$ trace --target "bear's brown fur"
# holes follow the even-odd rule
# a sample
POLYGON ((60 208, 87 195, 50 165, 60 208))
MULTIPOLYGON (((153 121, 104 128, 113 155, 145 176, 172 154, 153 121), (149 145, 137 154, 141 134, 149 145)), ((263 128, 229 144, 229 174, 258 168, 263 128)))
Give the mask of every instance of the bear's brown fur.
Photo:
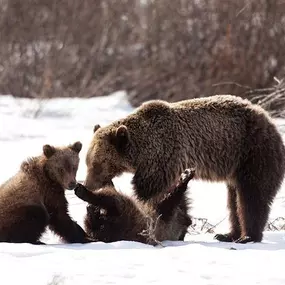
POLYGON ((90 192, 83 185, 79 184, 75 189, 75 194, 80 198, 89 203, 87 207, 87 214, 84 221, 85 229, 89 236, 99 241, 110 242, 123 240, 136 241, 154 245, 165 240, 184 240, 187 229, 192 223, 190 215, 188 214, 189 206, 189 200, 186 196, 187 184, 193 178, 195 171, 186 169, 176 186, 168 192, 162 200, 157 203, 150 201, 144 202, 120 193, 112 186, 107 186, 98 191, 90 192))
POLYGON ((82 145, 79 141, 66 147, 56 147, 48 145, 43 145, 43 154, 37 157, 30 158, 21 164, 20 170, 0 187, 0 242, 43 244, 40 239, 47 226, 67 243, 82 243, 90 240, 82 228, 74 221, 70 217, 68 213, 68 204, 64 193, 65 189, 73 189, 76 185, 76 177, 79 161, 79 155, 82 145))
POLYGON ((143 200, 149 199, 168 188, 172 185, 181 171, 188 165, 195 167, 197 178, 213 181, 225 181, 228 189, 228 205, 230 212, 231 231, 227 234, 220 234, 215 237, 221 241, 236 241, 242 243, 253 241, 258 242, 262 240, 262 233, 268 218, 271 204, 284 178, 285 164, 285 151, 282 139, 270 117, 262 108, 239 97, 228 95, 216 95, 205 98, 199 98, 172 103, 156 100, 144 103, 131 114, 123 119, 116 121, 105 127, 94 126, 94 136, 87 154, 86 161, 88 170, 85 185, 91 188, 99 188, 108 183, 114 177, 126 171, 134 173, 133 182, 137 195, 143 200))

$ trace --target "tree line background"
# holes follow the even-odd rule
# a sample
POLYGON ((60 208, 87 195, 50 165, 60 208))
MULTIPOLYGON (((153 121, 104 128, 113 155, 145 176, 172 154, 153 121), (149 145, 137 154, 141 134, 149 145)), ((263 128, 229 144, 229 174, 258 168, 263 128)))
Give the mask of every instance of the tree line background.
POLYGON ((268 109, 285 108, 284 85, 282 79, 285 75, 285 0, 279 0, 190 0, 45 0, 0 0, 0 93, 13 95, 19 97, 44 98, 59 97, 89 97, 106 95, 118 90, 126 90, 131 104, 137 106, 144 101, 151 99, 163 99, 173 101, 222 93, 230 93, 255 99, 276 92, 276 83, 274 78, 279 78, 278 87, 282 95, 278 102, 267 104, 268 109))

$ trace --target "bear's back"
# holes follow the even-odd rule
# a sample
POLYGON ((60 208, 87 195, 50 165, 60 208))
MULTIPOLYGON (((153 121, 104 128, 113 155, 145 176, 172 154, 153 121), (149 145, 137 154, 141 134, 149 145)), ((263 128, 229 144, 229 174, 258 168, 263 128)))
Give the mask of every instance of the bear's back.
POLYGON ((40 200, 40 190, 36 182, 30 179, 25 173, 20 170, 20 171, 1 185, 0 190, 0 208, 4 208, 8 207, 11 208, 17 206, 38 203, 40 200))

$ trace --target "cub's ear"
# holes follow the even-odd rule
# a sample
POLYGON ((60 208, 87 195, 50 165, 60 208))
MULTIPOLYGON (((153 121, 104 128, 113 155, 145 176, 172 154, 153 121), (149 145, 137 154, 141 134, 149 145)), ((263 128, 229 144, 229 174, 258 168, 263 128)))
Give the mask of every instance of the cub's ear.
POLYGON ((127 145, 130 139, 129 131, 125 125, 122 125, 118 127, 116 131, 116 143, 119 147, 123 147, 127 145))
POLYGON ((77 153, 79 153, 81 151, 82 147, 82 143, 79 141, 76 142, 70 146, 71 149, 77 153))
POLYGON ((53 155, 56 151, 55 147, 54 147, 50 145, 47 144, 43 146, 43 152, 46 157, 49 158, 53 155))
POLYGON ((93 133, 94 133, 100 128, 102 127, 98 124, 96 124, 93 128, 93 133))

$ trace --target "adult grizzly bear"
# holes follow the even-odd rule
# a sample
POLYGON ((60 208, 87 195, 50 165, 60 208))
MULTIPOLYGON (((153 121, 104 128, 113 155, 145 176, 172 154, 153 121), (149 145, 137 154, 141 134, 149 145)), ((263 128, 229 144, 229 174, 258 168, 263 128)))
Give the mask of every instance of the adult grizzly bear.
POLYGON ((196 170, 196 177, 204 180, 215 181, 225 181, 228 189, 228 205, 230 212, 231 231, 226 234, 219 234, 215 236, 219 241, 235 241, 241 243, 261 241, 270 210, 270 206, 283 180, 285 169, 285 151, 281 136, 266 111, 244 99, 229 95, 216 95, 211 97, 186 100, 174 103, 169 103, 159 100, 150 101, 143 104, 128 116, 105 127, 94 126, 94 136, 87 153, 86 162, 88 171, 85 183, 87 188, 99 188, 103 185, 109 183, 111 179, 125 171, 135 173, 132 182, 135 187, 136 194, 143 200, 149 199, 173 185, 179 175, 187 165, 192 165, 196 170))
POLYGON ((54 232, 60 236, 65 242, 72 243, 83 243, 89 241, 88 236, 80 226, 69 217, 68 210, 68 204, 64 192, 66 188, 72 190, 76 185, 76 177, 79 161, 79 153, 82 147, 80 141, 65 147, 56 147, 48 145, 43 145, 43 154, 37 157, 33 157, 22 163, 19 171, 11 178, 0 187, 0 242, 22 243, 43 244, 40 239, 47 226, 54 232))
POLYGON ((189 206, 189 200, 186 196, 187 184, 194 177, 195 171, 187 168, 181 176, 177 185, 166 194, 161 201, 156 203, 150 200, 146 202, 141 201, 118 192, 113 186, 107 186, 98 191, 93 192, 89 191, 80 183, 75 189, 75 194, 83 200, 89 203, 87 207, 87 214, 84 221, 85 229, 89 236, 96 240, 106 242, 113 242, 123 240, 135 241, 155 245, 160 242, 166 240, 183 240, 188 228, 192 223, 190 215, 188 214, 189 206))

